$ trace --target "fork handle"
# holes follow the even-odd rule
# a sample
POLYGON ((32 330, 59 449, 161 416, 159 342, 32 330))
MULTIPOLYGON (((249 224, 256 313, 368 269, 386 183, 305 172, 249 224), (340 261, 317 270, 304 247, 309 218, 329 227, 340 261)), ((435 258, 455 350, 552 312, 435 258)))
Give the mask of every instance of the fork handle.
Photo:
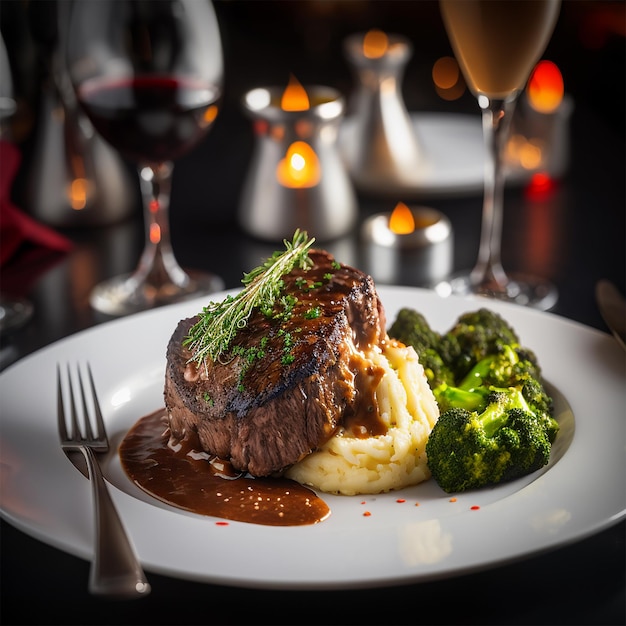
POLYGON ((93 450, 87 446, 81 446, 82 451, 87 463, 94 497, 95 529, 96 541, 94 558, 90 569, 89 588, 90 592, 96 595, 123 598, 130 598, 146 596, 150 593, 150 586, 121 521, 111 498, 93 450))

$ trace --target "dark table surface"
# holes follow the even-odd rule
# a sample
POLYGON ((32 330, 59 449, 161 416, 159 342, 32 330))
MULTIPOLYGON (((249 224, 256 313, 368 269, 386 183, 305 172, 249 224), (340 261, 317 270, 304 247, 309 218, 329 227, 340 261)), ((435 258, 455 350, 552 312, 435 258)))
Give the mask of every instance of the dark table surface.
MULTIPOLYGON (((575 543, 501 567, 421 584, 362 590, 312 591, 256 590, 208 585, 149 573, 153 593, 145 599, 130 602, 97 600, 86 593, 89 563, 42 543, 3 521, 1 527, 1 619, 4 624, 388 623, 457 624, 624 624, 626 619, 624 521, 575 543)), ((328 76, 339 89, 347 90, 349 78, 339 61, 319 43, 325 32, 331 46, 346 33, 374 26, 415 37, 420 56, 407 72, 406 102, 409 110, 453 110, 417 88, 423 68, 433 60, 423 59, 424 51, 436 40, 442 51, 446 48, 432 3, 375 3, 378 12, 368 3, 329 3, 328 14, 314 13, 315 3, 217 3, 224 34, 228 78, 225 104, 215 127, 200 147, 177 163, 172 202, 172 238, 177 257, 183 265, 219 272, 228 287, 238 287, 243 272, 249 270, 259 256, 276 248, 243 234, 234 216, 253 141, 248 121, 242 116, 238 102, 244 90, 263 84, 283 83, 294 65, 304 82, 321 83, 328 76), (261 27, 272 33, 279 19, 297 24, 282 46, 301 46, 306 53, 287 63, 259 32, 261 27), (406 16, 420 5, 425 23, 410 29, 406 16), (300 19, 295 4, 308 16, 315 36, 298 38, 306 19, 300 19), (250 56, 252 43, 259 46, 257 56, 250 56)), ((551 54, 564 68, 566 87, 574 98, 569 169, 550 194, 540 199, 529 198, 520 186, 507 188, 503 240, 503 261, 506 269, 531 271, 551 279, 559 288, 559 301, 551 313, 606 331, 593 296, 596 282, 605 277, 625 291, 624 38, 609 29, 603 46, 587 48, 567 41, 590 14, 584 12, 586 2, 566 5, 551 54), (536 242, 548 234, 550 245, 539 250, 536 242), (594 95, 594 84, 605 88, 594 95)), ((35 316, 27 326, 2 340, 0 367, 4 369, 26 355, 78 331, 108 321, 89 307, 89 292, 99 280, 134 268, 144 238, 139 207, 133 218, 113 226, 64 231, 75 244, 71 253, 25 267, 18 261, 2 269, 3 285, 33 301, 35 316)), ((479 193, 455 198, 424 198, 424 202, 449 216, 455 232, 455 269, 471 267, 477 252, 481 202, 479 193)), ((390 209, 389 199, 360 195, 360 218, 374 211, 390 209)), ((357 230, 344 241, 359 255, 357 230)), ((16 197, 27 183, 25 174, 16 180, 16 197)), ((615 3, 597 3, 614 16, 615 3)), ((468 99, 461 106, 477 115, 468 99)), ((589 463, 600 451, 589 451, 589 463)), ((26 157, 31 144, 23 142, 26 157)))

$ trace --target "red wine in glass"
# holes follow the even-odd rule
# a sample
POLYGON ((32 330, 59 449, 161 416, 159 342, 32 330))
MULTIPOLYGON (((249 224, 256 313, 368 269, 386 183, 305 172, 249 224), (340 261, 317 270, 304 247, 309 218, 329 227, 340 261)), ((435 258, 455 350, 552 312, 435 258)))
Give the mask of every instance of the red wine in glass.
POLYGON ((190 151, 204 136, 215 119, 220 90, 217 86, 195 80, 173 76, 147 75, 121 79, 97 78, 86 81, 77 89, 77 97, 98 132, 125 156, 135 161, 146 161, 157 163, 175 159, 190 151))

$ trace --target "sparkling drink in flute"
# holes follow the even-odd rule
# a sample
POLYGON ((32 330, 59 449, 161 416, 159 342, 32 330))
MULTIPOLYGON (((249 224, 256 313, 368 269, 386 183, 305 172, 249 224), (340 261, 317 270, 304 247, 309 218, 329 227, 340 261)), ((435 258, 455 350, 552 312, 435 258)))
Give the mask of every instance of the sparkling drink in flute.
POLYGON ((469 87, 476 97, 481 108, 486 152, 484 200, 481 236, 477 262, 471 272, 456 275, 438 287, 442 293, 478 294, 543 309, 551 308, 557 301, 556 289, 548 281, 536 277, 507 275, 502 266, 500 257, 504 176, 502 157, 515 104, 534 66, 545 50, 554 29, 560 9, 560 0, 440 0, 441 13, 451 44, 469 87))

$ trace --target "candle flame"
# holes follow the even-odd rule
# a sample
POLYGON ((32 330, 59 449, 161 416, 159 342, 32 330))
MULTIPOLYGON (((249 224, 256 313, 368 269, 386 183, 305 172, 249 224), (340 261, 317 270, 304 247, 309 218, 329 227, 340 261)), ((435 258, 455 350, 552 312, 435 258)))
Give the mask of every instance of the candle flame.
POLYGON ((562 101, 564 93, 564 86, 562 74, 556 64, 550 61, 542 60, 536 66, 529 81, 527 91, 528 99, 531 106, 537 111, 543 113, 550 113, 556 110, 562 101))
POLYGON ((315 152, 311 146, 305 142, 301 141, 296 141, 290 145, 285 156, 279 163, 276 171, 276 175, 279 183, 286 187, 293 188, 306 188, 315 186, 319 182, 321 175, 319 160, 315 152))
POLYGON ((378 29, 372 29, 365 34, 363 42, 363 53, 366 58, 379 58, 385 55, 389 46, 389 41, 387 35, 382 31, 378 29))
POLYGON ((76 178, 70 182, 69 198, 72 209, 78 211, 84 209, 87 203, 88 181, 84 178, 76 178))
POLYGON ((285 111, 304 111, 309 109, 310 105, 309 98, 306 91, 299 81, 292 75, 291 75, 287 86, 282 96, 281 103, 281 109, 285 111))
POLYGON ((205 127, 210 126, 215 120, 218 114, 219 110, 218 105, 211 105, 205 110, 202 120, 202 125, 205 127))
POLYGON ((389 229, 396 234, 409 234, 415 231, 415 220, 412 212, 407 205, 402 202, 398 202, 391 215, 389 221, 389 229))

